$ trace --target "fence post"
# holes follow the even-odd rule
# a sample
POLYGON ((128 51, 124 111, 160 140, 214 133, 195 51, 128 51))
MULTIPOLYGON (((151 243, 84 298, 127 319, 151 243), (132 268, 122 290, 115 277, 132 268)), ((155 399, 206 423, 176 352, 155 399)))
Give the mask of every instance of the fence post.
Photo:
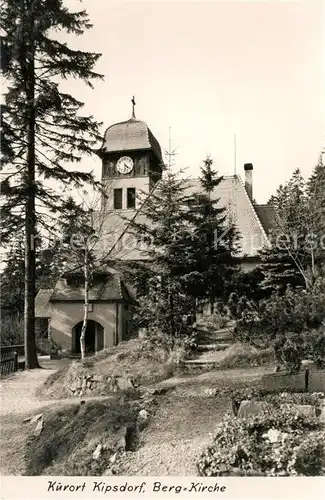
POLYGON ((14 371, 18 371, 18 353, 16 350, 14 353, 14 371))
POLYGON ((305 392, 308 392, 309 388, 309 370, 307 367, 305 370, 305 392))

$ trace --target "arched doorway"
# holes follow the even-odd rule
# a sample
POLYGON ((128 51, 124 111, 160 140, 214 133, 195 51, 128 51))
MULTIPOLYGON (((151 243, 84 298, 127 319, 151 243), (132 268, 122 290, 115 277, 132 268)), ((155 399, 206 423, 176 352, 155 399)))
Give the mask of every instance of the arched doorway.
MULTIPOLYGON (((87 325, 85 337, 85 342, 86 354, 93 354, 98 351, 103 349, 103 345, 104 333, 103 327, 97 322, 92 320, 88 320, 87 325)), ((81 353, 80 343, 80 339, 82 327, 83 322, 81 320, 73 329, 73 339, 74 351, 77 355, 81 353)))

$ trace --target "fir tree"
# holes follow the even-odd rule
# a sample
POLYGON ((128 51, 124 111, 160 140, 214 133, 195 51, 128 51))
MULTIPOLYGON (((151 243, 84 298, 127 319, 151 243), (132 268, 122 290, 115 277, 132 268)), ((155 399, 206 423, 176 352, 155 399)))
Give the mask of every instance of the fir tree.
POLYGON ((324 273, 325 257, 325 166, 323 162, 323 154, 321 154, 318 163, 314 169, 307 183, 307 199, 306 224, 309 236, 307 243, 311 258, 311 273, 314 279, 319 275, 324 273))
POLYGON ((212 192, 220 183, 222 179, 212 167, 213 161, 208 157, 201 168, 201 175, 200 179, 201 191, 192 193, 187 202, 188 210, 186 217, 191 227, 192 237, 187 243, 187 256, 183 279, 188 293, 200 301, 209 301, 212 313, 216 299, 220 299, 225 302, 231 290, 230 284, 236 272, 238 262, 236 258, 238 235, 237 230, 227 216, 226 208, 219 205, 221 200, 211 197, 212 192))
POLYGON ((317 276, 317 268, 322 257, 319 244, 322 231, 322 223, 324 219, 322 213, 322 207, 324 195, 322 190, 324 171, 322 166, 317 166, 307 186, 298 168, 287 184, 279 187, 275 196, 272 197, 269 203, 273 205, 275 212, 274 225, 271 236, 271 246, 261 252, 262 263, 261 268, 264 278, 261 286, 272 291, 284 292, 287 286, 311 288, 317 276))
POLYGON ((139 300, 142 325, 159 330, 168 335, 173 340, 187 332, 187 324, 185 319, 193 309, 193 302, 186 293, 182 278, 188 257, 187 248, 187 242, 191 239, 186 219, 187 183, 180 175, 168 169, 146 200, 141 210, 142 218, 140 222, 136 217, 130 224, 139 242, 147 246, 146 254, 150 260, 150 266, 134 265, 129 267, 129 276, 133 276, 133 281, 144 294, 139 300), (147 282, 145 287, 143 276, 147 282))
POLYGON ((77 78, 92 86, 92 80, 102 77, 93 70, 100 55, 70 48, 66 42, 62 42, 55 38, 57 31, 68 34, 81 35, 92 26, 85 11, 71 12, 64 5, 63 0, 5 0, 2 7, 3 53, 2 70, 7 83, 2 121, 3 142, 6 146, 3 166, 7 174, 4 180, 6 201, 2 214, 6 230, 2 232, 4 240, 10 238, 10 232, 24 226, 25 240, 25 368, 38 368, 35 339, 35 314, 34 310, 36 254, 36 224, 49 225, 48 218, 62 211, 61 199, 46 183, 50 179, 67 186, 75 185, 79 186, 84 182, 93 182, 92 174, 69 170, 64 166, 68 162, 79 162, 84 154, 93 154, 95 142, 100 139, 98 124, 93 117, 80 114, 84 104, 60 89, 60 79, 77 78))

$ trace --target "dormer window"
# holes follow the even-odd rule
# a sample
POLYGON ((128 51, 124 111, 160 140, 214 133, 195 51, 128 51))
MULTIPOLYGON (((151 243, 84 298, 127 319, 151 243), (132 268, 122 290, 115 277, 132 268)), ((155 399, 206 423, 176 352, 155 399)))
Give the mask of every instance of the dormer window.
POLYGON ((79 287, 84 286, 85 280, 86 279, 82 276, 71 276, 67 278, 67 284, 68 286, 79 287))

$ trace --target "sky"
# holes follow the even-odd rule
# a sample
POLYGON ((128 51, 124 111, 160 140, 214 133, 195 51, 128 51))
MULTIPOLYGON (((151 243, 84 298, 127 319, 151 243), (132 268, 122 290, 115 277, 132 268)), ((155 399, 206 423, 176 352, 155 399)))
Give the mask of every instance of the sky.
MULTIPOLYGON (((113 123, 131 118, 131 97, 135 95, 137 119, 144 120, 165 150, 169 148, 169 135, 171 140, 171 148, 177 152, 175 168, 188 168, 187 175, 198 176, 203 159, 210 154, 219 173, 230 176, 235 171, 243 177, 243 166, 247 161, 254 164, 253 181, 254 196, 259 203, 266 202, 280 184, 286 182, 298 166, 306 178, 310 174, 324 145, 325 119, 325 0, 241 1, 180 2, 92 0, 66 0, 65 4, 73 9, 86 8, 94 28, 80 37, 71 36, 68 41, 74 48, 103 53, 95 69, 106 77, 104 81, 95 83, 94 91, 76 80, 65 83, 63 88, 85 103, 85 112, 93 115, 103 123, 102 131, 113 123), (234 157, 234 135, 236 135, 236 163, 234 157)), ((78 168, 85 170, 93 169, 98 179, 101 174, 100 160, 86 158, 78 168)))

